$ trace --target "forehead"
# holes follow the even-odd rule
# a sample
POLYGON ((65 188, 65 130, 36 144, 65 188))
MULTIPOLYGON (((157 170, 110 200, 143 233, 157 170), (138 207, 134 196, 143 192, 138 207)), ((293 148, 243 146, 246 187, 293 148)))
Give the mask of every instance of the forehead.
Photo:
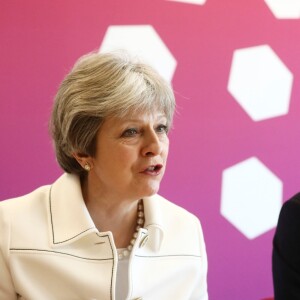
POLYGON ((139 112, 138 111, 134 112, 128 113, 122 116, 110 116, 106 118, 105 119, 100 129, 102 128, 113 127, 117 127, 131 123, 150 123, 161 122, 165 122, 167 118, 164 112, 159 111, 149 112, 139 112))
POLYGON ((151 110, 144 110, 138 109, 134 110, 130 110, 119 115, 108 116, 105 120, 114 119, 115 121, 126 122, 132 120, 154 120, 162 118, 167 118, 166 113, 160 109, 154 108, 151 110))
POLYGON ((166 117, 166 116, 165 112, 159 109, 155 109, 154 107, 154 109, 150 111, 151 110, 144 111, 146 110, 136 110, 127 112, 124 116, 117 117, 118 119, 122 121, 131 120, 154 120, 166 117))

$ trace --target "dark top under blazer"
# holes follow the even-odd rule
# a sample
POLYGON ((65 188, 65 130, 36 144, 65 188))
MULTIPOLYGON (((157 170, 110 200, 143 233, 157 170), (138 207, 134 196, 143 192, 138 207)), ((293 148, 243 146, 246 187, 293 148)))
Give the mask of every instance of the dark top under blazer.
POLYGON ((277 227, 273 241, 273 248, 272 263, 275 300, 300 300, 300 193, 298 193, 289 200, 285 202, 281 210, 277 227))

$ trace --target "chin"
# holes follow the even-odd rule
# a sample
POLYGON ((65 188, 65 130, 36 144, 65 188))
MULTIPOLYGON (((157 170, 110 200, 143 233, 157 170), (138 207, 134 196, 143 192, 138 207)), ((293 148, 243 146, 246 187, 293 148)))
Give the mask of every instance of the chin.
POLYGON ((157 185, 153 185, 149 186, 148 187, 144 189, 143 193, 144 195, 142 196, 146 197, 149 197, 158 193, 160 185, 158 183, 157 185))

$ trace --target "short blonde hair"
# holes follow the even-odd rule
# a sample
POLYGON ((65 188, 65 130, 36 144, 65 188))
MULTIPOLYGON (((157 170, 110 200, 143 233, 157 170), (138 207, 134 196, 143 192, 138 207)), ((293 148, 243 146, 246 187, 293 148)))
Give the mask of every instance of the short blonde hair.
POLYGON ((169 126, 171 125, 175 108, 175 99, 171 86, 151 67, 130 56, 126 51, 110 53, 92 53, 84 56, 78 60, 71 71, 63 80, 56 95, 50 123, 50 130, 54 142, 57 160, 62 168, 69 173, 83 174, 83 170, 73 156, 74 152, 94 157, 96 149, 96 137, 99 129, 106 117, 113 116, 125 117, 135 111, 150 112, 156 109, 166 115, 169 126))

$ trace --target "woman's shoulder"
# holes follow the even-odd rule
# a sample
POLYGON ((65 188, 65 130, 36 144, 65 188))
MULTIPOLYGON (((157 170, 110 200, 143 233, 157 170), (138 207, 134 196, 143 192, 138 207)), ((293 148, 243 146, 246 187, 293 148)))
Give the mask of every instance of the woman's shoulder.
POLYGON ((157 194, 158 195, 153 196, 154 200, 159 201, 159 205, 161 209, 162 210, 172 216, 185 218, 190 219, 199 219, 193 213, 189 211, 185 208, 169 200, 162 196, 157 194))
POLYGON ((23 211, 26 207, 31 208, 35 207, 35 206, 42 202, 49 202, 49 197, 50 191, 52 186, 56 188, 57 190, 61 190, 64 185, 70 181, 74 180, 70 174, 64 174, 59 177, 51 184, 41 186, 28 193, 21 196, 16 197, 0 201, 0 209, 3 210, 10 209, 17 210, 19 209, 23 211))
POLYGON ((165 228, 177 228, 178 232, 181 231, 186 231, 193 232, 197 234, 202 231, 202 227, 199 218, 194 214, 183 207, 179 205, 172 202, 164 197, 160 195, 156 195, 151 197, 153 201, 153 206, 156 206, 155 210, 155 214, 160 216, 165 228))
POLYGON ((203 236, 202 227, 197 216, 190 212, 186 209, 174 203, 159 195, 156 195, 151 197, 153 201, 153 206, 157 206, 154 220, 159 222, 164 233, 164 244, 166 248, 175 253, 188 253, 198 255, 204 255, 205 249, 205 244, 203 236))
POLYGON ((31 209, 32 207, 36 207, 36 204, 44 201, 47 200, 49 194, 50 186, 51 185, 44 185, 46 186, 42 186, 27 194, 13 198, 2 200, 0 203, 0 209, 5 212, 6 211, 11 211, 11 213, 15 213, 16 214, 20 211, 24 212, 24 209, 31 209))

